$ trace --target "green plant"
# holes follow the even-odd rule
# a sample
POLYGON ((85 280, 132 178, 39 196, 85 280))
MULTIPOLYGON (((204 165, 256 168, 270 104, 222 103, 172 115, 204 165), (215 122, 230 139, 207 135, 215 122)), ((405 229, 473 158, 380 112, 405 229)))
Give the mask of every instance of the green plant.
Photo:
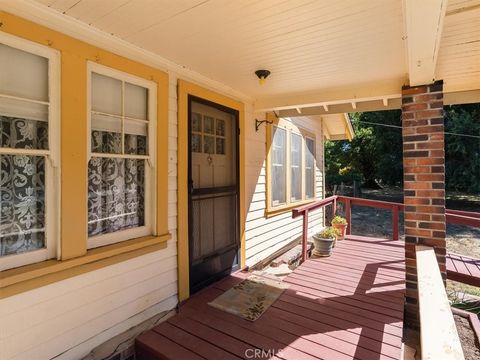
POLYGON ((332 227, 327 227, 325 228, 316 235, 319 237, 325 239, 336 239, 336 237, 340 235, 340 234, 339 230, 332 227))
POLYGON ((337 224, 339 224, 346 225, 347 223, 346 219, 340 216, 336 215, 332 220, 331 223, 332 225, 337 224))

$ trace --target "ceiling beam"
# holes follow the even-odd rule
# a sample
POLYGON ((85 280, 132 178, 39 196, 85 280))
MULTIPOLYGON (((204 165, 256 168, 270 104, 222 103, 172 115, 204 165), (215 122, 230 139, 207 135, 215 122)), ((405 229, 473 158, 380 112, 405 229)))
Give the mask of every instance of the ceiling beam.
POLYGON ((447 0, 404 0, 405 22, 409 77, 409 86, 415 86, 433 83, 435 80, 435 71, 443 26, 443 23, 446 12, 447 0))
POLYGON ((324 107, 325 104, 328 108, 332 105, 348 103, 352 109, 351 103, 356 102, 358 106, 362 101, 376 100, 386 98, 399 98, 401 95, 401 88, 407 81, 406 77, 403 77, 383 82, 378 81, 361 84, 353 84, 346 86, 324 89, 302 93, 291 93, 274 95, 260 98, 255 102, 255 112, 262 112, 276 110, 283 110, 299 108, 304 108, 318 106, 324 107))

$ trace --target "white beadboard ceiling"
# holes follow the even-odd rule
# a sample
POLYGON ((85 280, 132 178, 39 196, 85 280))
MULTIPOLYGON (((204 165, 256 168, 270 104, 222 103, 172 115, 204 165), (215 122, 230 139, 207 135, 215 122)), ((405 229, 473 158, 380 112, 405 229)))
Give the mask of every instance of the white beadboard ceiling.
MULTIPOLYGON (((270 98, 292 94, 323 93, 333 89, 382 86, 389 89, 398 89, 408 81, 408 73, 403 10, 403 2, 398 0, 164 0, 35 0, 41 4, 163 57, 187 68, 225 84, 255 99, 270 98), (273 72, 264 86, 258 84, 254 71, 263 67, 273 72)), ((439 51, 436 78, 445 80, 446 91, 480 89, 480 0, 449 0, 439 51)))

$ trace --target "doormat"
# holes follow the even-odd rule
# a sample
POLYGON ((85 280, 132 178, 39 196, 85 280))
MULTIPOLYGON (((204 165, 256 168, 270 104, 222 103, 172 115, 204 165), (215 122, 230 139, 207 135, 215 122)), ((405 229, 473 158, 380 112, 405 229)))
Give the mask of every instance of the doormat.
POLYGON ((208 304, 211 306, 227 312, 241 317, 252 322, 256 320, 272 305, 289 285, 275 280, 253 275, 234 286, 208 304))

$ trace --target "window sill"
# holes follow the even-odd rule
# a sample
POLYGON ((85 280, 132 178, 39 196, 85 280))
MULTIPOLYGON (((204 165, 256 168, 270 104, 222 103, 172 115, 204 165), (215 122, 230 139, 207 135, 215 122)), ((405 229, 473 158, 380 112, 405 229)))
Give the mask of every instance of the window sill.
POLYGON ((268 207, 265 211, 265 216, 266 218, 270 218, 279 215, 289 212, 298 207, 300 207, 314 202, 318 200, 316 199, 312 199, 310 200, 306 200, 293 203, 294 204, 285 205, 277 207, 268 207))
POLYGON ((134 239, 111 245, 89 250, 84 256, 62 261, 56 260, 50 260, 9 270, 6 270, 0 273, 0 299, 43 286, 58 281, 82 274, 91 271, 155 251, 166 248, 166 243, 171 237, 171 233, 158 236, 151 236, 134 239))

